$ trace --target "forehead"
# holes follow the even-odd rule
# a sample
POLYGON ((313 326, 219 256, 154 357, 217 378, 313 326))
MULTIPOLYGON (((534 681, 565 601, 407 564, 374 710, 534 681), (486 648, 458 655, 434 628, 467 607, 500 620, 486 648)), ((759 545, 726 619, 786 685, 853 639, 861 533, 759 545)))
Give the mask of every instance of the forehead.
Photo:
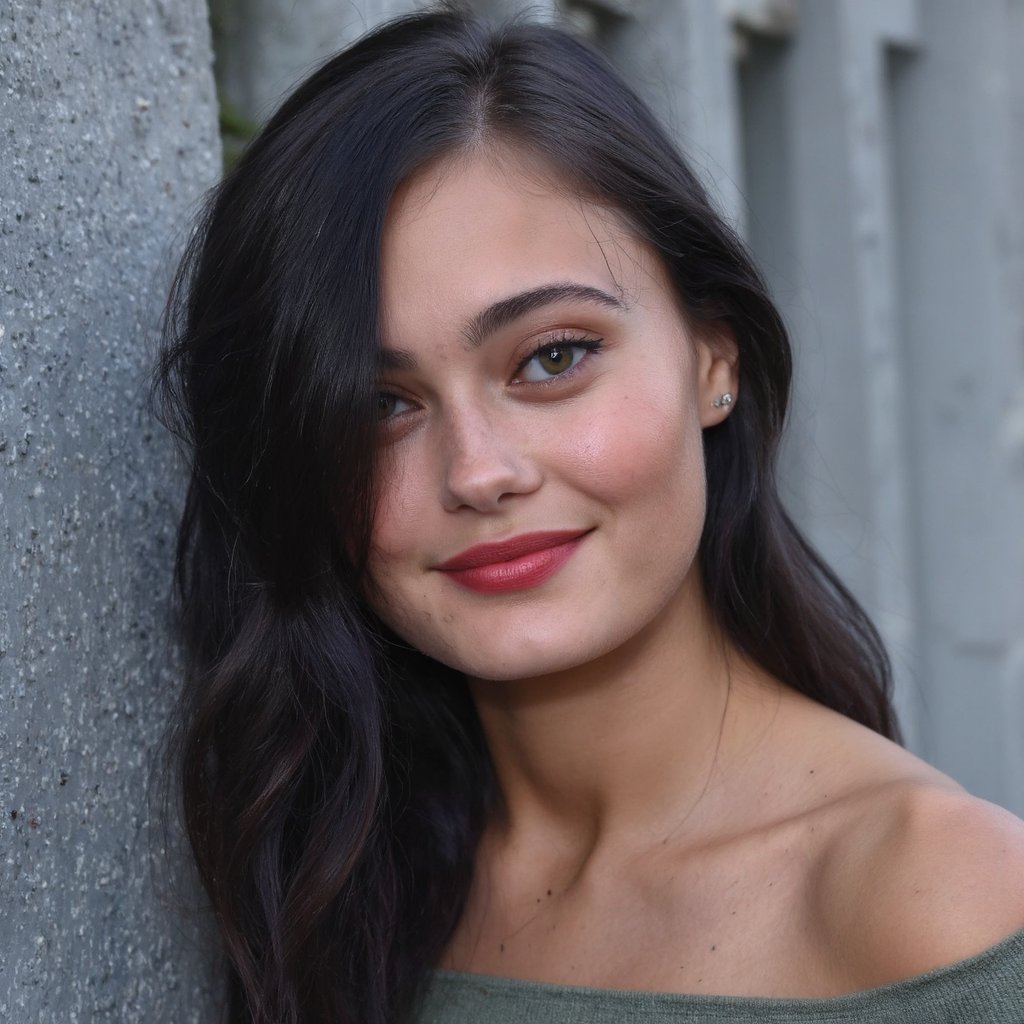
POLYGON ((569 185, 534 162, 518 159, 514 154, 474 151, 421 172, 400 188, 388 212, 382 246, 382 296, 385 339, 408 341, 423 328, 470 316, 497 298, 557 282, 572 281, 617 295, 629 305, 641 300, 652 288, 666 287, 659 260, 627 227, 622 214, 576 195, 569 185))

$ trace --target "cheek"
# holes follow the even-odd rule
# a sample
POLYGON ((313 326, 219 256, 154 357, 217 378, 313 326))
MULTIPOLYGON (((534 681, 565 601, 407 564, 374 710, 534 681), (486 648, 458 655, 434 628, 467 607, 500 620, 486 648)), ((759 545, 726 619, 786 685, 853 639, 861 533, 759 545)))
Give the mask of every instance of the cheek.
POLYGON ((372 532, 371 565, 375 571, 414 557, 414 543, 422 540, 416 527, 417 523, 422 523, 427 500, 434 491, 429 486, 424 467, 414 460, 396 454, 381 466, 376 483, 376 504, 372 532))
POLYGON ((636 601, 660 605, 671 596, 690 572, 704 527, 706 493, 702 433, 696 409, 675 390, 647 388, 636 401, 632 391, 622 399, 614 415, 601 420, 614 425, 614 429, 593 428, 577 475, 607 514, 602 526, 612 550, 617 553, 615 564, 616 579, 600 580, 600 584, 620 587, 636 601))
POLYGON ((589 420, 579 446, 578 463, 581 478, 589 480, 592 491, 610 505, 657 508, 671 517, 671 507, 667 510, 665 503, 675 497, 689 509, 695 500, 702 508, 704 495, 704 470, 702 432, 695 410, 673 388, 661 387, 624 394, 606 414, 589 420))
POLYGON ((373 608, 384 622, 401 634, 402 621, 410 614, 408 589, 410 581, 417 578, 416 569, 424 563, 423 540, 425 485, 422 475, 412 472, 401 459, 382 469, 378 483, 368 568, 371 584, 368 595, 373 608))

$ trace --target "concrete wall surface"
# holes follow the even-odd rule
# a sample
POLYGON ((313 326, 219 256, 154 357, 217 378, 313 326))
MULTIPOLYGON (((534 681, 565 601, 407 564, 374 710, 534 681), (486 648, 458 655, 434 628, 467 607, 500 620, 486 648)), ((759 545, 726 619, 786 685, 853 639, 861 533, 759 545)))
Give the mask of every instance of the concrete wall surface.
POLYGON ((179 861, 164 847, 159 803, 153 800, 152 771, 177 679, 168 653, 166 600, 174 518, 181 497, 167 440, 146 414, 146 377, 174 248, 193 203, 219 172, 219 150, 207 14, 202 0, 4 0, 0 11, 0 725, 0 1020, 14 1022, 207 1021, 212 1017, 203 958, 183 904, 199 903, 190 887, 172 888, 179 861))

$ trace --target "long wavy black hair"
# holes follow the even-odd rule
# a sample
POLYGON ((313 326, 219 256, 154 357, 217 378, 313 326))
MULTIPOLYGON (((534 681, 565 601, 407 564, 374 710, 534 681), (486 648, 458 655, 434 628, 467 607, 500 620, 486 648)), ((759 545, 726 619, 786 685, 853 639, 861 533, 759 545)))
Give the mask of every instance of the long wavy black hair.
POLYGON ((704 433, 708 508, 699 556, 708 599, 720 627, 741 651, 792 687, 888 736, 895 735, 886 654, 866 615, 794 527, 776 495, 774 465, 790 387, 791 355, 783 324, 743 246, 714 211, 700 184, 642 102, 588 45, 555 28, 519 23, 493 28, 444 11, 393 20, 331 59, 293 93, 210 197, 171 292, 158 382, 165 416, 187 449, 191 477, 177 549, 177 584, 188 670, 175 731, 186 829, 224 943, 229 981, 224 1020, 262 1024, 391 1024, 411 1018, 423 984, 459 919, 471 878, 477 840, 499 795, 475 710, 460 675, 394 641, 365 605, 365 560, 373 511, 382 228, 395 188, 432 160, 493 142, 542 157, 574 191, 617 209, 662 259, 689 318, 727 325, 739 345, 740 399, 727 419, 704 433))

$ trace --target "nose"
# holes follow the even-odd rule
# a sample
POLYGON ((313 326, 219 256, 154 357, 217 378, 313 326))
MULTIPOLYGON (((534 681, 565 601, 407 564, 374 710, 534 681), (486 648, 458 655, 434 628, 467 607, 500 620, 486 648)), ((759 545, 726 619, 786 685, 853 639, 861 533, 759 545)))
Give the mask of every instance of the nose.
POLYGON ((534 492, 543 481, 540 468, 512 422, 504 421, 497 414, 465 409, 449 419, 444 438, 442 494, 442 506, 448 511, 470 508, 482 512, 494 512, 504 508, 509 498, 534 492))

